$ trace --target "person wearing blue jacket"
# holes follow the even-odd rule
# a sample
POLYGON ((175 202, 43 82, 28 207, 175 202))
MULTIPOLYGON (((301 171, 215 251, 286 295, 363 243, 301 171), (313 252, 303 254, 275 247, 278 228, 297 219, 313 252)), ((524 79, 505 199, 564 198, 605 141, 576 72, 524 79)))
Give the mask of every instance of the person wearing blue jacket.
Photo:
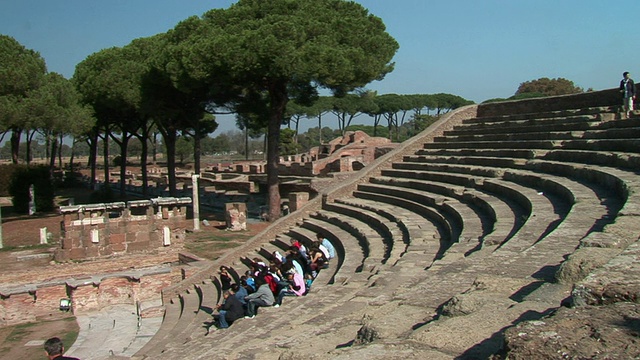
POLYGON ((627 119, 630 115, 630 112, 634 110, 634 101, 636 97, 635 83, 631 78, 629 72, 623 72, 623 79, 621 80, 619 89, 623 97, 623 106, 627 119))

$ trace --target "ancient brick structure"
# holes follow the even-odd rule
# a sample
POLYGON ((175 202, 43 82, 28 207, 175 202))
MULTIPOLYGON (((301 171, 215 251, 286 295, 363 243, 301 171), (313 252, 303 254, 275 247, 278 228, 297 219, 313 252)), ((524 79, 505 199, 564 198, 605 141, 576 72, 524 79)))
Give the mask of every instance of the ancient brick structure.
POLYGON ((39 318, 54 316, 60 312, 60 299, 68 299, 71 303, 71 311, 75 314, 82 312, 93 311, 115 304, 137 304, 161 297, 161 290, 183 280, 182 272, 180 268, 165 264, 148 268, 92 275, 75 278, 58 279, 49 281, 8 286, 0 286, 0 326, 10 325, 36 321, 39 318))
POLYGON ((284 175, 314 176, 332 173, 357 171, 361 169, 397 146, 397 144, 393 144, 389 139, 380 137, 372 137, 361 131, 354 131, 352 132, 347 132, 343 137, 334 139, 328 143, 314 148, 308 153, 291 156, 281 157, 279 165, 279 174, 284 175))
POLYGON ((145 251, 171 245, 172 242, 183 240, 185 231, 183 223, 186 219, 187 205, 191 203, 191 198, 156 198, 158 199, 102 204, 78 205, 61 207, 60 211, 63 216, 60 247, 56 252, 55 257, 56 261, 80 260, 120 254, 145 251))

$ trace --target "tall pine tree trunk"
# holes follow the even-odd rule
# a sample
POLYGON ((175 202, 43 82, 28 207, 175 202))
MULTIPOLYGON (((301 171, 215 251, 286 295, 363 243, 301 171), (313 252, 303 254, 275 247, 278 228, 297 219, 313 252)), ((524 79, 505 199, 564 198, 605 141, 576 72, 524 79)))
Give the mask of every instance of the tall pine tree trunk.
POLYGON ((58 162, 60 170, 64 169, 63 168, 62 157, 62 151, 64 136, 63 134, 59 134, 58 137, 58 162))
POLYGON ((19 151, 20 139, 22 131, 22 129, 18 128, 14 128, 13 127, 11 136, 10 141, 12 160, 13 164, 18 164, 19 160, 19 151))
POLYGON ((279 190, 279 175, 278 170, 279 150, 280 128, 283 116, 288 100, 286 85, 286 81, 275 80, 269 84, 270 108, 270 114, 267 135, 267 182, 269 205, 269 221, 276 221, 280 216, 280 206, 281 198, 279 190))
POLYGON ((200 174, 201 166, 200 162, 201 160, 201 136, 198 130, 195 132, 194 141, 194 170, 195 174, 200 174))
POLYGON ((175 172, 176 168, 176 152, 175 147, 177 138, 177 134, 175 130, 171 129, 167 129, 165 134, 163 132, 163 138, 165 143, 166 153, 166 158, 168 171, 169 185, 169 190, 170 196, 174 197, 177 196, 177 191, 176 176, 175 172))
POLYGON ((109 136, 106 132, 103 141, 103 153, 104 175, 104 179, 105 191, 109 192, 110 183, 109 160, 109 140, 108 142, 109 136))

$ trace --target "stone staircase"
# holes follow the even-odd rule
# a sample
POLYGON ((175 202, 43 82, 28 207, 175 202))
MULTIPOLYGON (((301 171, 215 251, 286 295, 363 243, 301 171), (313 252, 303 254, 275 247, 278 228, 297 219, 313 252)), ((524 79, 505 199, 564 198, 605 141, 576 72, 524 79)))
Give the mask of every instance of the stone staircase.
POLYGON ((526 321, 543 319, 563 305, 575 303, 577 289, 583 302, 593 303, 606 296, 595 291, 610 268, 624 288, 625 274, 637 274, 634 252, 639 233, 640 115, 622 121, 612 100, 601 100, 590 94, 505 104, 470 106, 450 113, 425 132, 360 172, 357 177, 331 190, 298 211, 278 221, 241 248, 229 252, 208 269, 206 281, 188 282, 164 298, 169 299, 163 324, 154 338, 131 358, 138 359, 355 359, 467 359, 486 358, 503 350, 505 330, 526 321), (307 297, 286 298, 281 308, 261 308, 256 319, 241 319, 228 329, 205 334, 211 309, 221 297, 215 270, 221 264, 230 265, 238 275, 248 268, 241 258, 268 257, 273 250, 284 250, 292 238, 309 244, 316 232, 323 232, 336 246, 338 258, 319 275, 307 297), (615 259, 623 259, 635 271, 625 271, 615 259))

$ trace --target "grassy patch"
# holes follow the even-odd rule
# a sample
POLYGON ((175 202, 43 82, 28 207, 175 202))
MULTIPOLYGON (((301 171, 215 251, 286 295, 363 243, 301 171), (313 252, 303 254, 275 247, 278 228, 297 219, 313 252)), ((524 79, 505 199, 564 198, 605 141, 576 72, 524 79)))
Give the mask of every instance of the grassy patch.
POLYGON ((74 317, 67 317, 56 320, 41 321, 30 323, 4 327, 1 333, 6 336, 0 339, 0 350, 6 359, 42 359, 44 350, 42 346, 25 346, 28 342, 37 340, 42 341, 55 336, 61 338, 66 348, 70 348, 76 340, 79 332, 79 328, 74 317))

